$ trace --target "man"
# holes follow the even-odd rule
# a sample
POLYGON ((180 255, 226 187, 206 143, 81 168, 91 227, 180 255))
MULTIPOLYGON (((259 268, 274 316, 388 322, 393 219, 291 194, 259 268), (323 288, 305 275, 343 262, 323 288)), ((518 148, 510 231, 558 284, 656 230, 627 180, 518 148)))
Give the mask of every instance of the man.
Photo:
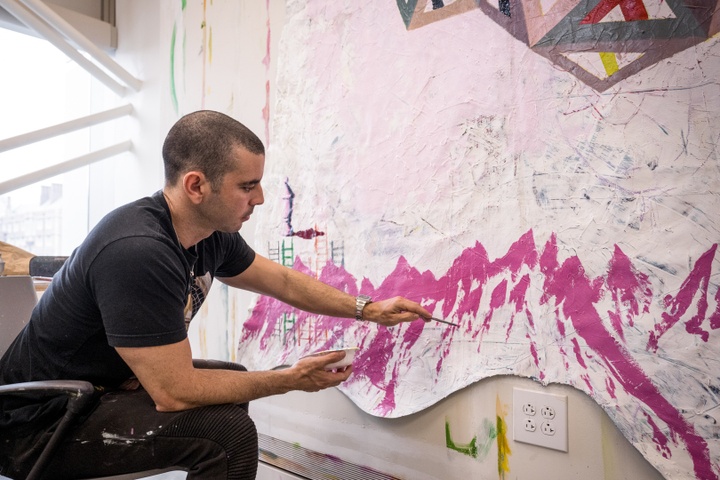
MULTIPOLYGON (((388 326, 431 316, 429 312, 416 303, 400 297, 374 302, 361 296, 357 298, 256 254, 237 232, 264 200, 261 184, 265 161, 263 143, 242 124, 218 112, 200 111, 182 117, 170 130, 163 147, 166 183, 162 191, 117 209, 102 219, 56 275, 33 312, 31 320, 0 362, 0 384, 43 379, 86 379, 105 392, 61 446, 49 470, 56 479, 108 475, 175 466, 188 470, 188 479, 255 479, 258 458, 257 433, 247 413, 248 401, 294 390, 313 392, 338 385, 351 375, 351 366, 343 371, 326 371, 324 367, 343 358, 342 352, 302 359, 287 369, 251 373, 232 363, 194 363, 185 324, 198 309, 213 278, 233 287, 271 296, 305 311, 338 317, 357 317, 388 326), (193 303, 186 313, 189 295, 193 303)), ((46 433, 58 418, 56 401, 29 404, 5 399, 0 425, 0 472, 15 478, 25 475, 46 433)))

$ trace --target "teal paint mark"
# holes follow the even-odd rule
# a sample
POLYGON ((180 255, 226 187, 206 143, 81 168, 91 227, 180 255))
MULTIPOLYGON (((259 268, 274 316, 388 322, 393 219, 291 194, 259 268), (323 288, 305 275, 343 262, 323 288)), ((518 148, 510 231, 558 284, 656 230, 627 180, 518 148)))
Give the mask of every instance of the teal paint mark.
POLYGON ((178 104, 176 91, 175 78, 175 54, 176 34, 177 24, 174 22, 171 40, 170 53, 170 83, 171 97, 174 109, 176 116, 178 113, 178 104))
POLYGON ((447 448, 469 456, 473 458, 478 458, 477 436, 473 437, 473 438, 469 444, 461 445, 457 444, 452 440, 449 423, 447 418, 445 422, 446 444, 447 448))
POLYGON ((478 459, 482 461, 489 455, 492 446, 498 435, 498 433, 495 424, 487 418, 482 422, 483 433, 482 437, 484 438, 478 447, 478 459))
POLYGON ((397 5, 406 28, 409 28, 417 3, 417 0, 397 0, 397 5))

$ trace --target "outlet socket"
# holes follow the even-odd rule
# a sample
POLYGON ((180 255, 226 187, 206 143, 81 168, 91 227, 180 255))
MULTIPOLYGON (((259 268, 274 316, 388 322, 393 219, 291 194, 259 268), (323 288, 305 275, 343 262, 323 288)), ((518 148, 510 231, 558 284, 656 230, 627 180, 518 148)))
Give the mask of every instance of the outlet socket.
POLYGON ((526 418, 523 426, 526 431, 531 432, 535 432, 537 428, 535 421, 529 418, 526 418))
POLYGON ((513 437, 515 441, 526 443, 566 452, 568 451, 568 417, 567 396, 547 393, 541 391, 513 388, 513 437))

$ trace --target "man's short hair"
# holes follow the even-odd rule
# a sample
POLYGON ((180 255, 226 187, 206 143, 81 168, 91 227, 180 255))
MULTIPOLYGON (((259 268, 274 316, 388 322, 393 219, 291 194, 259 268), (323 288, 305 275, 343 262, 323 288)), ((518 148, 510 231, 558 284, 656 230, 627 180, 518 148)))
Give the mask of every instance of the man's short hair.
POLYGON ((164 164, 166 185, 174 185, 185 172, 196 170, 204 173, 214 191, 220 188, 221 179, 234 167, 231 154, 234 148, 241 146, 253 154, 264 155, 265 151, 262 142, 252 131, 236 120, 219 112, 207 110, 201 110, 186 115, 180 118, 170 130, 164 142, 162 152, 164 164))

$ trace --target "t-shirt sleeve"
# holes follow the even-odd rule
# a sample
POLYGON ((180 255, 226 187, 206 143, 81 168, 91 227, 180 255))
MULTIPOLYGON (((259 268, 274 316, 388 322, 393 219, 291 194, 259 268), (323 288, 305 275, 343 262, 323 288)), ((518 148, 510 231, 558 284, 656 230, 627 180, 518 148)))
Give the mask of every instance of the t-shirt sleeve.
POLYGON ((119 239, 104 248, 95 258, 89 270, 89 283, 100 311, 109 344, 114 347, 140 347, 172 344, 185 339, 187 335, 184 320, 184 310, 188 295, 187 269, 179 255, 179 250, 157 238, 138 236, 119 239))
POLYGON ((219 260, 215 275, 219 277, 231 277, 240 274, 250 266, 255 258, 255 252, 245 241, 239 233, 234 233, 230 234, 220 234, 217 239, 223 256, 219 260))

